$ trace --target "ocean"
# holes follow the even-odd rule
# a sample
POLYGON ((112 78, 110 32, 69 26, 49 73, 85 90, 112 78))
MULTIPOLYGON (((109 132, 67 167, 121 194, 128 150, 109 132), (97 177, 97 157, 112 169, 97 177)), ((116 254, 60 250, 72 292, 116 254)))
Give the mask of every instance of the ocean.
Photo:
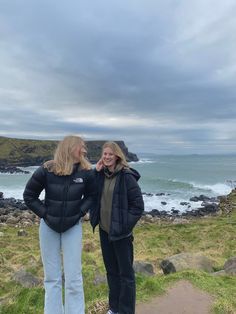
MULTIPOLYGON (((130 163, 130 166, 134 168, 140 173, 141 177, 139 181, 140 186, 144 194, 145 210, 148 211, 154 209, 170 211, 174 208, 182 212, 200 207, 201 202, 189 202, 190 197, 204 195, 211 197, 215 197, 221 195, 227 195, 236 185, 236 156, 230 155, 194 155, 180 156, 178 155, 160 156, 153 154, 139 154, 140 161, 130 163), (188 202, 188 205, 181 205, 180 202, 188 202)), ((0 191, 4 193, 5 198, 13 197, 17 199, 22 199, 22 195, 25 185, 31 174, 0 174, 0 191)), ((21 169, 30 171, 32 173, 38 167, 27 167, 21 169)))

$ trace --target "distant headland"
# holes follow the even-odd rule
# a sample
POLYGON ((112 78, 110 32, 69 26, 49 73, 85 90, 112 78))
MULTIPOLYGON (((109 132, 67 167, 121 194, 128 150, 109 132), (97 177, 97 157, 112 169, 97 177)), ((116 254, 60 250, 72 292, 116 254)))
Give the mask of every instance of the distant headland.
MULTIPOLYGON (((52 159, 55 149, 59 141, 51 140, 44 140, 22 139, 3 137, 0 136, 0 166, 6 167, 13 166, 17 166, 21 167, 28 166, 37 166, 43 163, 44 161, 52 159)), ((106 141, 85 141, 88 148, 88 158, 90 162, 95 163, 99 160, 101 152, 102 146, 106 141)), ((127 161, 138 161, 138 158, 136 154, 130 152, 123 141, 115 141, 121 148, 124 153, 126 157, 127 161)))

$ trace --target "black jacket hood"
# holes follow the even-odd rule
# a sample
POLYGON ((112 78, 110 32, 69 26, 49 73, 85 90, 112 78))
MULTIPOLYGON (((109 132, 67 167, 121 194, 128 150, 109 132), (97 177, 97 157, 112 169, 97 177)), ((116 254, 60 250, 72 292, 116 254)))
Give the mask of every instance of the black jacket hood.
POLYGON ((139 180, 141 176, 138 171, 133 168, 127 168, 123 171, 125 171, 125 173, 130 174, 132 174, 135 178, 137 182, 139 180))

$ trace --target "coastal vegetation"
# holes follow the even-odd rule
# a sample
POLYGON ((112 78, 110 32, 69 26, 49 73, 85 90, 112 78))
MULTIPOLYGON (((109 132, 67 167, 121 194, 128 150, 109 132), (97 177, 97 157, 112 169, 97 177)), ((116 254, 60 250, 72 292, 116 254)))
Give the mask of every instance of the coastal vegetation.
MULTIPOLYGON (((221 270, 226 260, 236 255, 236 239, 235 235, 236 219, 236 194, 234 191, 227 199, 227 204, 221 205, 222 214, 217 216, 191 219, 186 223, 174 224, 169 221, 161 221, 154 223, 150 223, 143 221, 135 228, 135 259, 153 264, 155 276, 147 276, 137 273, 137 302, 147 300, 156 295, 161 294, 176 281, 183 279, 187 280, 197 287, 211 294, 214 298, 213 312, 219 314, 231 314, 236 313, 236 276, 223 275, 218 276, 195 270, 187 270, 164 276, 159 263, 168 256, 184 252, 195 253, 200 253, 208 257, 213 263, 214 272, 221 270)), ((26 233, 19 237, 17 228, 2 224, 0 228, 0 274, 1 278, 0 289, 0 314, 43 314, 43 287, 42 283, 43 273, 40 257, 38 238, 38 226, 35 225, 25 228, 26 233), (39 284, 34 287, 27 288, 16 282, 14 273, 22 269, 39 279, 39 284)), ((84 222, 83 227, 84 232, 83 266, 84 285, 87 313, 104 313, 106 306, 107 287, 104 281, 105 273, 102 261, 97 230, 94 235, 88 222, 84 222)))
MULTIPOLYGON (((20 139, 4 137, 0 137, 0 166, 30 166, 43 164, 42 163, 47 160, 52 159, 55 149, 57 145, 58 141, 52 140, 42 140, 20 139)), ((91 162, 96 162, 100 158, 101 148, 105 141, 87 141, 88 151, 89 152, 88 157, 91 162)), ((126 146, 123 141, 116 141, 123 151, 128 161, 138 161, 136 154, 129 152, 126 146)))

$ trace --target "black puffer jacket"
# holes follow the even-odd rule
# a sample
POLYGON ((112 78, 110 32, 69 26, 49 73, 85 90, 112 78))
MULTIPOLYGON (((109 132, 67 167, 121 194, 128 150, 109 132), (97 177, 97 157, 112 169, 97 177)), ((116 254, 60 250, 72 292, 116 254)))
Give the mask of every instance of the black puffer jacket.
MULTIPOLYGON (((126 237, 131 234, 133 229, 137 222, 141 218, 144 208, 144 204, 141 191, 139 186, 137 182, 140 177, 139 173, 133 169, 123 169, 117 173, 117 176, 113 194, 112 208, 110 228, 109 235, 109 239, 113 241, 121 239, 126 237)), ((98 225, 100 218, 100 202, 103 189, 105 175, 103 170, 98 173, 95 169, 96 183, 98 191, 98 197, 97 204, 94 208, 90 213, 90 221, 93 229, 98 225)))
POLYGON ((75 164, 72 175, 62 176, 55 175, 53 172, 50 172, 42 166, 37 169, 27 183, 23 196, 26 204, 35 214, 44 219, 48 226, 57 232, 61 233, 67 230, 76 224, 82 216, 84 216, 87 211, 92 209, 94 202, 94 196, 95 192, 94 187, 94 172, 91 170, 79 170, 79 164, 75 164), (40 192, 45 189, 45 200, 43 203, 39 198, 40 192))

